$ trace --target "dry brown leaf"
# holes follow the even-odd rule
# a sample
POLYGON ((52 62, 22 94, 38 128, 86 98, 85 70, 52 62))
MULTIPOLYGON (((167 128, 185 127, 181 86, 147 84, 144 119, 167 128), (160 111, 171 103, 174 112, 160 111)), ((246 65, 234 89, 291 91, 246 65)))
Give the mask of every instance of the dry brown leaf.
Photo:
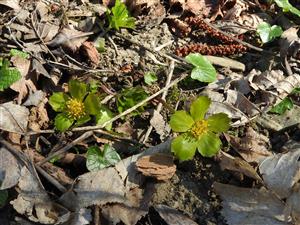
POLYGON ((39 90, 35 91, 34 92, 29 94, 28 98, 26 100, 23 104, 25 106, 38 106, 44 99, 46 95, 43 91, 39 90))
POLYGON ((10 202, 18 213, 25 215, 32 221, 37 222, 44 224, 53 224, 58 221, 59 217, 68 213, 67 210, 52 202, 38 180, 34 175, 30 173, 25 165, 21 170, 21 175, 18 186, 20 191, 18 198, 10 202))
POLYGON ((231 171, 235 171, 252 178, 262 183, 262 179, 260 177, 257 173, 255 169, 248 163, 240 158, 236 157, 234 157, 222 151, 221 153, 220 160, 221 160, 220 165, 222 170, 224 170, 226 169, 231 171))
POLYGON ((77 51, 82 44, 83 43, 88 39, 88 36, 92 33, 85 33, 74 29, 64 28, 51 40, 46 44, 52 47, 56 47, 61 46, 74 53, 77 51))
POLYGON ((0 5, 4 5, 13 9, 17 11, 21 9, 20 5, 19 4, 19 0, 0 0, 0 5))
POLYGON ((300 41, 297 33, 298 33, 299 28, 295 27, 288 28, 290 29, 285 30, 281 36, 280 43, 280 55, 283 59, 284 58, 287 56, 295 56, 299 50, 300 45, 300 41))
POLYGON ((228 224, 232 225, 251 224, 286 225, 291 225, 290 221, 290 217, 286 216, 284 203, 279 199, 272 192, 267 190, 264 188, 259 189, 249 188, 244 188, 238 187, 231 185, 223 184, 215 182, 213 186, 217 194, 221 196, 222 202, 223 207, 221 213, 225 218, 228 224))
POLYGON ((176 170, 176 166, 173 161, 173 157, 171 155, 163 154, 155 154, 153 155, 145 156, 138 159, 136 163, 137 170, 141 172, 143 175, 153 177, 157 179, 158 180, 165 180, 169 179, 175 174, 176 170))
POLYGON ((11 102, 6 102, 8 103, 1 104, 0 107, 0 129, 11 132, 22 134, 24 134, 27 130, 28 121, 29 111, 26 107, 14 104, 11 102))
POLYGON ((15 91, 19 93, 17 101, 19 105, 21 103, 24 98, 28 93, 28 89, 31 91, 35 91, 36 89, 35 85, 34 84, 27 76, 29 71, 31 61, 17 56, 13 56, 11 60, 14 66, 20 71, 21 75, 21 79, 11 85, 10 88, 15 91))
POLYGON ((93 43, 93 42, 86 41, 81 45, 80 50, 81 54, 85 57, 86 57, 88 62, 90 62, 90 63, 93 67, 97 67, 98 64, 100 59, 100 55, 98 51, 95 47, 93 43))
POLYGON ((197 223, 192 220, 187 216, 175 209, 165 205, 157 205, 153 207, 155 208, 155 209, 166 223, 170 225, 197 225, 197 223))
POLYGON ((156 110, 154 110, 153 117, 151 118, 150 123, 154 128, 157 134, 159 134, 161 140, 165 140, 165 139, 169 134, 171 130, 170 126, 168 124, 164 119, 162 115, 156 110))
POLYGON ((48 101, 47 97, 46 99, 45 97, 42 102, 36 107, 32 107, 30 111, 29 120, 29 124, 28 126, 31 130, 36 131, 38 131, 42 129, 40 128, 47 128, 48 126, 49 119, 47 111, 45 107, 45 105, 48 101))
POLYGON ((229 140, 234 149, 249 163, 250 163, 254 162, 258 164, 267 157, 272 155, 272 154, 268 149, 270 145, 268 138, 262 134, 257 133, 252 127, 248 127, 245 132, 245 136, 241 138, 237 137, 229 136, 230 140, 229 140))
POLYGON ((290 151, 286 153, 280 153, 273 156, 270 156, 260 163, 259 170, 262 175, 264 182, 268 188, 275 192, 276 194, 282 198, 286 198, 291 194, 293 186, 300 180, 300 165, 299 161, 300 155, 300 145, 296 145, 298 146, 294 149, 290 149, 290 151))
POLYGON ((2 190, 10 188, 16 185, 17 184, 20 177, 20 171, 21 167, 20 163, 15 157, 15 156, 10 153, 6 148, 2 147, 1 149, 0 147, 0 190, 2 190))

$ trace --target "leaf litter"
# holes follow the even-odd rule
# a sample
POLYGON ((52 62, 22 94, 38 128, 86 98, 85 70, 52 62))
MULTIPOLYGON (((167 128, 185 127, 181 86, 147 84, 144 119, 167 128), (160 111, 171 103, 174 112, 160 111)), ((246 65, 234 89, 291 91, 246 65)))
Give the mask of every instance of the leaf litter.
MULTIPOLYGON (((0 121, 1 137, 0 178, 1 190, 8 190, 10 202, 5 207, 14 209, 0 218, 18 224, 100 224, 100 219, 104 218, 112 224, 222 224, 299 224, 299 159, 298 133, 299 96, 296 90, 300 86, 299 67, 299 40, 297 28, 292 27, 290 21, 297 22, 290 14, 281 14, 281 1, 270 3, 243 1, 185 1, 177 0, 155 1, 123 1, 115 1, 103 1, 96 4, 90 1, 38 2, 1 1, 0 38, 1 57, 0 64, 0 121), (179 162, 169 153, 173 136, 169 124, 171 116, 176 110, 186 110, 199 95, 207 95, 212 101, 206 117, 219 113, 226 113, 231 119, 231 127, 229 131, 220 135, 223 146, 219 154, 211 158, 205 158, 196 154, 195 158, 187 162, 179 162), (65 92, 69 89, 68 82, 74 79, 89 84, 87 93, 98 94, 89 122, 85 117, 78 117, 76 123, 70 123, 67 132, 58 132, 55 125, 55 114, 47 100, 56 92, 65 92), (100 152, 104 143, 115 147, 121 158, 87 173, 89 157, 87 153, 89 147, 96 146, 100 152), (284 32, 268 39, 259 40, 258 27, 261 22, 271 28, 279 25, 284 32), (287 110, 275 116, 272 108, 288 98, 293 102, 287 110), (179 48, 191 53, 199 50, 205 56, 189 55, 186 60, 175 55, 179 48), (247 52, 237 54, 236 43, 240 43, 247 52), (155 79, 145 82, 145 74, 155 74, 155 79), (72 160, 63 160, 67 154, 73 154, 72 160), (195 24, 188 23, 193 16, 195 24), (224 30, 230 37, 223 35, 224 30), (136 107, 139 101, 143 103, 136 107)), ((79 108, 69 106, 72 99, 66 98, 63 112, 76 114, 79 108)), ((298 11, 292 4, 286 3, 285 10, 297 15, 298 11)))

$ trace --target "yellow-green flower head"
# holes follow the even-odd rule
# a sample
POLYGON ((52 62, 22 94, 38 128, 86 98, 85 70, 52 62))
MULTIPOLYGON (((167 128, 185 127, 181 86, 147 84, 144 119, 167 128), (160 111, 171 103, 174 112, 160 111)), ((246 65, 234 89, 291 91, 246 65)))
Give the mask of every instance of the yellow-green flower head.
POLYGON ((86 115, 84 103, 80 100, 75 98, 70 98, 66 103, 66 107, 68 116, 73 119, 76 120, 80 119, 81 118, 86 115))
POLYGON ((230 120, 226 113, 218 113, 211 116, 206 119, 205 115, 211 103, 210 99, 205 96, 201 96, 191 104, 190 112, 189 113, 183 110, 177 111, 171 116, 170 125, 173 131, 183 133, 177 137, 172 141, 171 148, 172 152, 181 160, 185 160, 192 159, 195 153, 196 149, 199 151, 202 156, 210 157, 216 154, 219 150, 221 146, 221 142, 218 136, 220 132, 226 132, 229 128, 229 124, 230 120))

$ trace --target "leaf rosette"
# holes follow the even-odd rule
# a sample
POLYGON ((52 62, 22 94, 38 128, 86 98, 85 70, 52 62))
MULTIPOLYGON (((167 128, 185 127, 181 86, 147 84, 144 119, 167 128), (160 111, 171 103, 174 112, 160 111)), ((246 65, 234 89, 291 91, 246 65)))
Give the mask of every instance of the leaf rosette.
POLYGON ((192 103, 190 109, 190 113, 183 110, 177 111, 171 116, 170 123, 172 130, 181 134, 172 141, 171 148, 172 151, 178 159, 182 161, 191 159, 194 157, 196 150, 203 156, 207 157, 211 157, 217 154, 221 146, 221 141, 218 135, 222 132, 226 132, 229 128, 230 120, 227 114, 223 113, 217 113, 205 119, 205 115, 212 101, 207 97, 205 96, 201 96, 192 103))

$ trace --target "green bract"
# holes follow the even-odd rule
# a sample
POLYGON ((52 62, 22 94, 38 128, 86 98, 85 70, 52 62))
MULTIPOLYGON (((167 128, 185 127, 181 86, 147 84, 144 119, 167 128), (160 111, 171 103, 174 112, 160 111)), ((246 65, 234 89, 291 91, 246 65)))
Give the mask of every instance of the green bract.
POLYGON ((112 28, 118 30, 123 27, 124 28, 135 28, 135 18, 129 16, 129 13, 127 9, 125 4, 120 2, 120 0, 116 0, 115 3, 114 7, 110 10, 107 10, 106 14, 109 21, 109 28, 112 28))
POLYGON ((52 95, 49 100, 49 103, 52 107, 54 111, 59 112, 55 118, 55 127, 60 131, 65 131, 71 127, 72 125, 77 126, 81 125, 87 122, 91 119, 91 115, 98 117, 102 114, 102 107, 100 104, 100 100, 97 94, 89 91, 90 89, 87 84, 84 83, 77 80, 71 80, 68 85, 69 89, 69 93, 57 92, 52 95))
POLYGON ((182 133, 172 141, 171 148, 172 151, 178 159, 182 161, 192 159, 194 156, 197 149, 202 156, 209 157, 214 156, 219 151, 221 144, 219 137, 219 133, 227 131, 229 128, 230 119, 228 118, 227 114, 223 113, 218 113, 211 116, 205 119, 205 114, 209 107, 211 102, 209 98, 205 96, 201 96, 194 101, 191 105, 189 113, 183 110, 175 112, 171 117, 170 121, 170 125, 173 131, 182 133))
POLYGON ((198 53, 192 53, 185 57, 186 61, 193 65, 194 67, 191 73, 191 78, 194 79, 198 80, 202 82, 206 82, 208 83, 212 82, 216 80, 217 73, 215 69, 211 63, 209 62, 207 58, 198 53))
POLYGON ((114 165, 121 160, 120 156, 119 155, 114 148, 110 146, 107 144, 105 144, 103 150, 100 150, 99 147, 95 146, 91 147, 90 146, 87 152, 87 158, 86 165, 88 170, 91 171, 97 171, 109 166, 114 165))
POLYGON ((269 42, 273 40, 277 37, 280 37, 283 32, 282 28, 279 26, 275 25, 271 26, 269 23, 263 22, 257 26, 257 32, 260 36, 261 39, 263 43, 265 43, 269 42))

